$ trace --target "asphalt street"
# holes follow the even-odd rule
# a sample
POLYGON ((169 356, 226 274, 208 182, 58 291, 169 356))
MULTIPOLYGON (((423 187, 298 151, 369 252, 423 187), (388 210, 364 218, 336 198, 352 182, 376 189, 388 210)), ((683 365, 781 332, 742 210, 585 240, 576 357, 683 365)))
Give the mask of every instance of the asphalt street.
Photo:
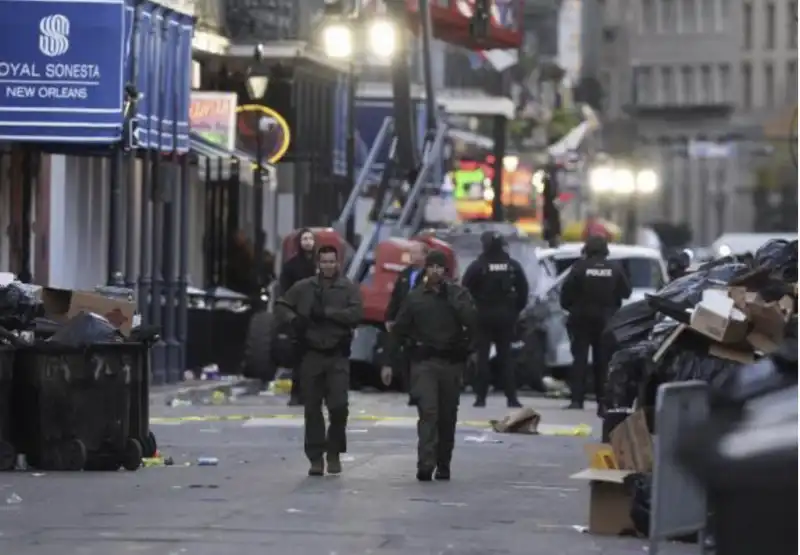
MULTIPOLYGON (((175 465, 144 468, 136 472, 92 473, 51 473, 15 472, 0 475, 0 553, 11 555, 221 555, 225 554, 338 555, 512 555, 642 555, 646 544, 640 539, 596 537, 579 531, 587 519, 588 487, 568 477, 584 466, 585 424, 598 426, 592 410, 566 413, 558 408, 563 402, 540 399, 525 400, 542 414, 547 435, 530 436, 487 433, 482 422, 507 414, 502 398, 491 398, 488 409, 472 409, 471 398, 464 397, 451 483, 419 483, 415 480, 415 443, 414 412, 399 394, 356 394, 352 395, 348 453, 344 458, 344 473, 337 477, 309 478, 303 453, 301 409, 286 408, 284 396, 262 396, 212 400, 174 408, 160 402, 150 407, 161 453, 173 459, 175 465), (199 457, 217 457, 217 466, 198 466, 199 457)), ((665 554, 696 553, 695 546, 666 545, 665 554)))

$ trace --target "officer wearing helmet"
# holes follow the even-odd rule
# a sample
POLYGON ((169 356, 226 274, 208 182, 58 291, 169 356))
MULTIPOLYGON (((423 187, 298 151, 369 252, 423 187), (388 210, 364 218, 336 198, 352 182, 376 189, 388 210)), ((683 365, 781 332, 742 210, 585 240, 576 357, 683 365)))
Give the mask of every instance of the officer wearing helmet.
POLYGON ((570 335, 573 363, 570 379, 571 401, 567 409, 583 409, 587 377, 589 349, 592 351, 594 386, 598 401, 598 414, 603 414, 602 401, 603 397, 607 355, 603 348, 603 332, 609 320, 631 294, 631 286, 621 267, 607 258, 609 253, 607 240, 600 236, 589 236, 584 246, 582 258, 574 263, 562 286, 560 304, 569 314, 567 326, 570 335))
POLYGON ((525 274, 520 264, 507 253, 505 240, 496 232, 486 231, 481 237, 483 252, 466 270, 461 283, 468 289, 475 301, 479 317, 477 363, 477 373, 475 387, 476 398, 474 406, 485 407, 490 380, 489 358, 491 345, 495 345, 497 360, 501 372, 508 407, 519 407, 513 369, 510 358, 510 353, 514 330, 519 314, 527 304, 529 288, 525 274))

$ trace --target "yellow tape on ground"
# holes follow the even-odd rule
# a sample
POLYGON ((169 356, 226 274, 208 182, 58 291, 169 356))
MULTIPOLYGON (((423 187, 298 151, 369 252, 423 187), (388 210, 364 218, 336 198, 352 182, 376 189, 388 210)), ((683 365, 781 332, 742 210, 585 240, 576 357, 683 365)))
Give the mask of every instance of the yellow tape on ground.
MULTIPOLYGON (((289 420, 303 419, 303 414, 260 414, 258 415, 216 415, 196 416, 150 417, 150 424, 164 424, 184 422, 218 422, 245 421, 254 419, 289 420)), ((550 429, 544 428, 539 435, 550 436, 575 437, 586 437, 591 435, 593 429, 584 423, 573 427, 564 427, 556 429, 550 429)), ((401 416, 354 415, 349 418, 350 422, 407 422, 414 425, 417 419, 413 417, 401 416)), ((458 422, 459 426, 482 429, 489 429, 490 425, 488 421, 467 420, 458 422)))

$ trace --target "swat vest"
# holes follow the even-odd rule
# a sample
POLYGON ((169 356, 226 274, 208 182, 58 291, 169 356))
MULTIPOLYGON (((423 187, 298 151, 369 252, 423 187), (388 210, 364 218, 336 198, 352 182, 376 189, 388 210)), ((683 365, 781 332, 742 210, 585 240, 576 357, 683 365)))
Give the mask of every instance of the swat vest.
POLYGON ((510 261, 484 261, 482 271, 481 290, 478 301, 486 303, 513 303, 516 301, 515 270, 510 261))

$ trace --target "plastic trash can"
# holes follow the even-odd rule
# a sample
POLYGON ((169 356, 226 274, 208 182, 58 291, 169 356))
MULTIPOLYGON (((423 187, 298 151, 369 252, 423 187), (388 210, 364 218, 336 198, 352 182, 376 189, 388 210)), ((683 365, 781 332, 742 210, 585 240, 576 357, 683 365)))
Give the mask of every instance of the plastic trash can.
POLYGON ((137 381, 141 381, 143 366, 140 362, 142 350, 141 344, 121 343, 97 344, 80 349, 42 342, 16 351, 14 362, 15 395, 12 404, 14 416, 22 424, 15 428, 15 443, 19 451, 25 453, 31 466, 49 470, 117 470, 121 466, 128 470, 136 470, 141 464, 143 449, 139 439, 131 436, 131 403, 137 381))
POLYGON ((15 467, 16 457, 16 452, 12 442, 12 410, 11 405, 13 381, 13 369, 15 350, 12 346, 0 344, 0 470, 10 470, 15 467))

